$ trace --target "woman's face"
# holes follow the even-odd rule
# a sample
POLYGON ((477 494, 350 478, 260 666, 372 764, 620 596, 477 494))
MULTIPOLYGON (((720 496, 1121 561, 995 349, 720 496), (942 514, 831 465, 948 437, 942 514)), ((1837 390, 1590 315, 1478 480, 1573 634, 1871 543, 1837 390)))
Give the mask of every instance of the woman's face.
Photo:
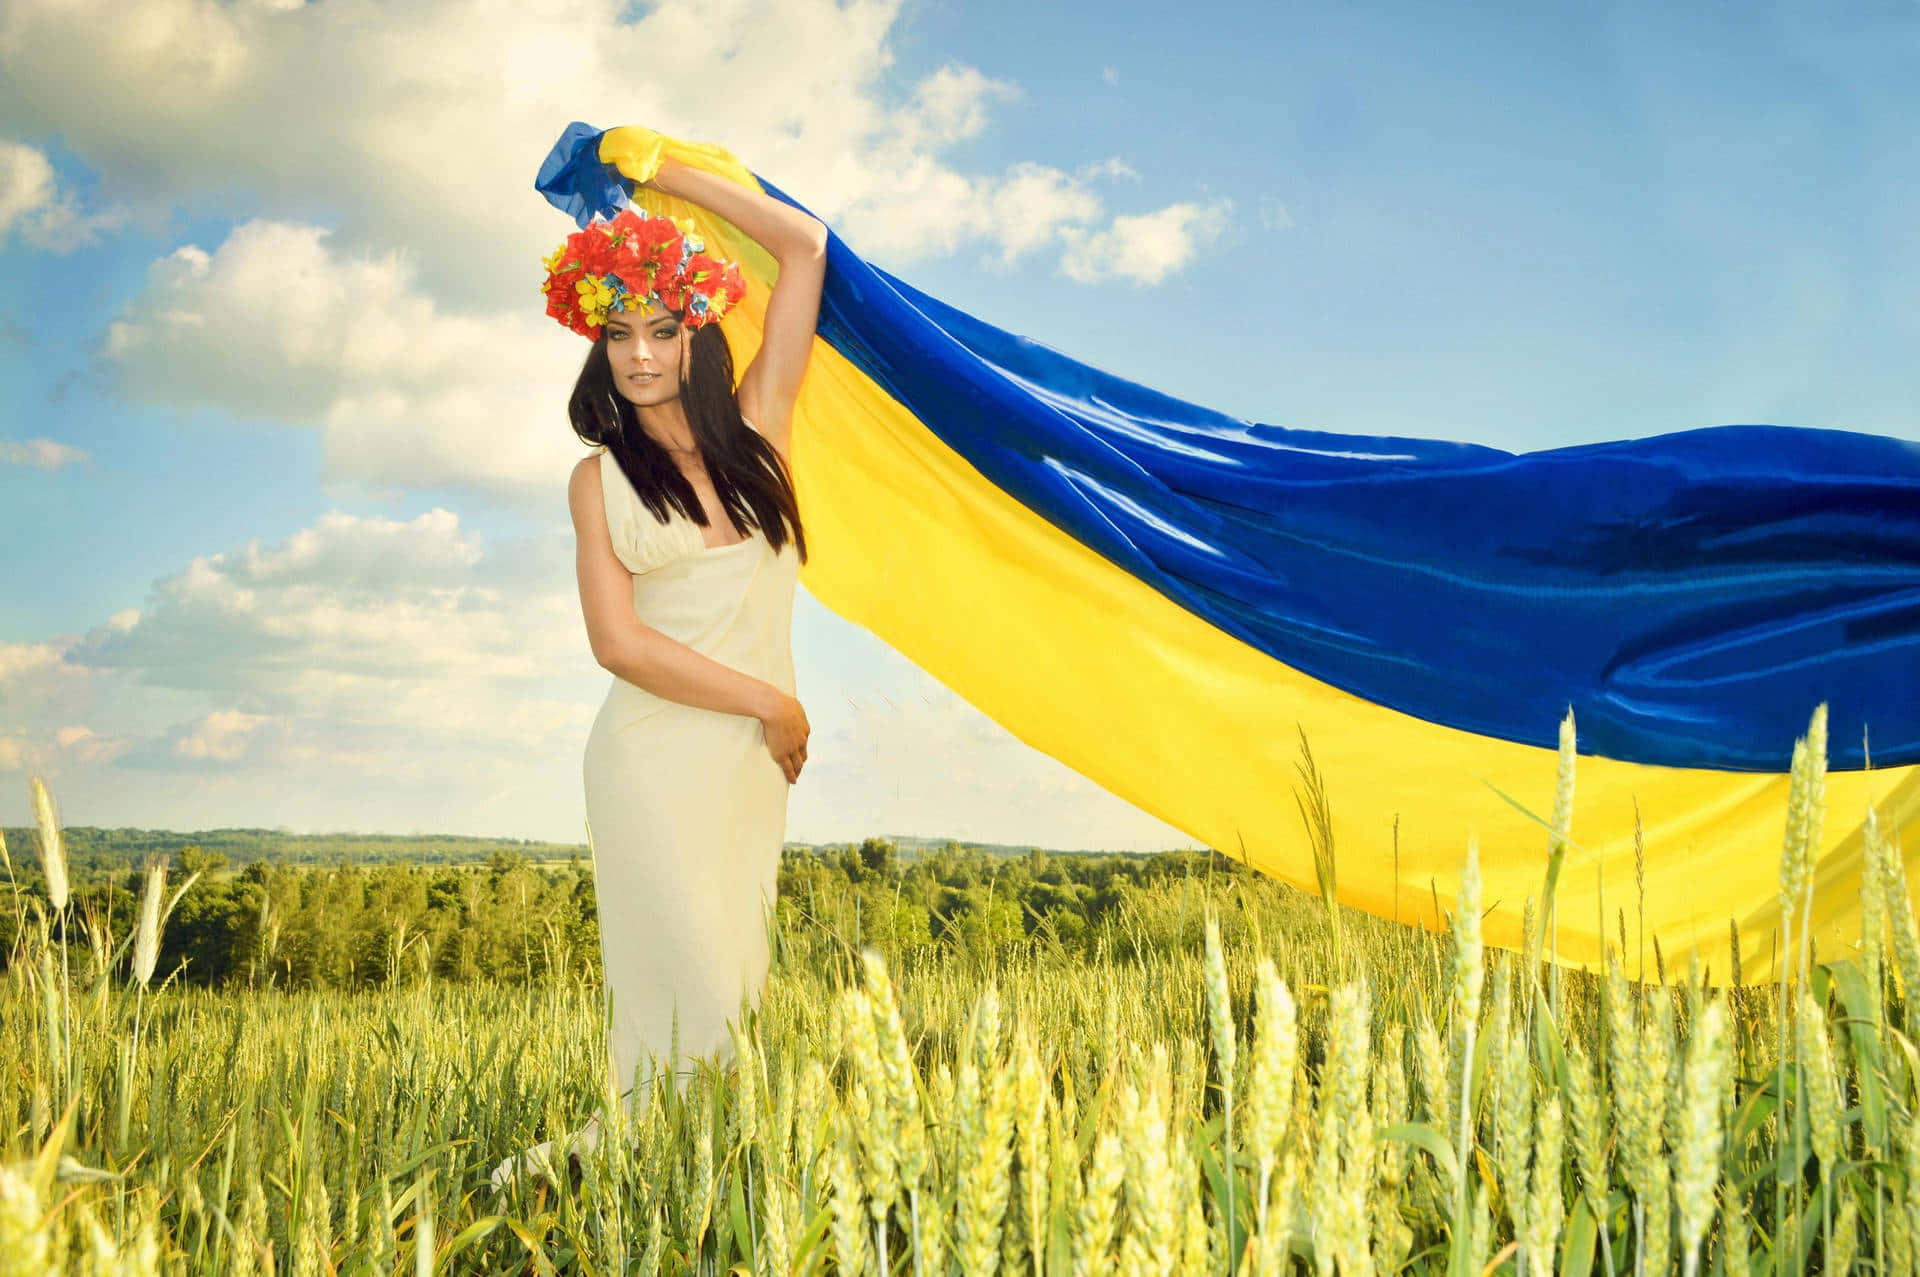
POLYGON ((685 345, 690 331, 668 311, 651 305, 638 314, 619 310, 608 314, 605 327, 608 359, 613 378, 622 395, 637 407, 656 405, 674 400, 681 392, 680 378, 685 345))

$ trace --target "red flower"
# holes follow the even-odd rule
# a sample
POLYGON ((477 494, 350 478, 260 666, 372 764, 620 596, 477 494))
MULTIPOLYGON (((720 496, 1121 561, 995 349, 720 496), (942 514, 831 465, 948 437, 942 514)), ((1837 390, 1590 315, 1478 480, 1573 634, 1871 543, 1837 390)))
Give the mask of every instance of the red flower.
POLYGON ((651 223, 631 236, 626 246, 633 260, 653 275, 669 272, 677 265, 684 251, 682 235, 667 219, 654 219, 651 223))
POLYGON ((547 298, 547 313, 571 330, 591 338, 599 334, 581 315, 576 285, 582 277, 616 275, 639 300, 655 293, 666 308, 685 314, 695 295, 706 298, 706 312, 686 315, 691 327, 715 321, 744 297, 746 289, 737 266, 700 251, 682 263, 686 250, 685 234, 668 218, 646 215, 629 206, 610 220, 598 220, 569 236, 543 288, 547 298))
POLYGON ((725 268, 718 292, 726 297, 725 308, 729 309, 743 299, 746 293, 746 286, 738 266, 729 262, 725 268))
POLYGON ((569 257, 577 257, 586 272, 596 275, 610 273, 616 269, 621 255, 608 236, 596 226, 580 234, 580 243, 577 253, 569 257))

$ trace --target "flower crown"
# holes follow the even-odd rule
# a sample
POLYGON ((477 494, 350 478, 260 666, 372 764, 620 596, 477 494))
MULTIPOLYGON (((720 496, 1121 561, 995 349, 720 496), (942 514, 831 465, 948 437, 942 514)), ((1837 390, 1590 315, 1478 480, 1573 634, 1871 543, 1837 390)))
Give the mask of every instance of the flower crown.
POLYGON ((609 220, 595 220, 567 237, 564 243, 543 261, 548 273, 540 289, 547 297, 547 314, 579 335, 594 339, 612 311, 638 311, 648 302, 681 314, 683 323, 692 329, 718 321, 745 296, 745 286, 737 264, 707 255, 703 238, 667 217, 645 215, 629 206, 609 220))

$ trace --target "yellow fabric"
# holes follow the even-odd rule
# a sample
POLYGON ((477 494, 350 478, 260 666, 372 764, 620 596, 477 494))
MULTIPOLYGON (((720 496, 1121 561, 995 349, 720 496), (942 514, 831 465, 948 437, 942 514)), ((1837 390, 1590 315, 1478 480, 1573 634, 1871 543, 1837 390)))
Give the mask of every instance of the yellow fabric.
MULTIPOLYGON (((819 339, 796 413, 792 465, 810 553, 799 580, 828 608, 877 635, 1019 738, 1205 844, 1308 891, 1317 889, 1311 850, 1294 797, 1299 729, 1304 728, 1327 786, 1334 822, 1339 900, 1360 910, 1435 929, 1453 904, 1468 839, 1478 839, 1488 943, 1519 948, 1525 899, 1542 892, 1548 834, 1496 794, 1496 787, 1547 820, 1557 774, 1555 753, 1436 725, 1354 697, 1288 667, 1202 620, 1068 536, 994 485, 824 341, 819 339)), ((1640 765, 1582 755, 1577 764, 1571 850, 1557 886, 1557 934, 1546 941, 1563 962, 1597 967, 1625 924, 1627 970, 1653 976, 1656 938, 1670 978, 1681 977, 1694 950, 1720 984, 1731 975, 1730 921, 1738 928, 1744 981, 1773 978, 1788 777, 1640 765), (1644 835, 1644 917, 1632 834, 1636 801, 1644 835)), ((1851 954, 1857 944, 1864 812, 1870 800, 1913 871, 1920 832, 1920 765, 1865 773, 1830 772, 1811 923, 1820 956, 1851 954)), ((741 262, 749 297, 723 324, 741 371, 759 343, 774 262, 738 230, 687 202, 644 187, 636 199, 651 212, 695 218, 713 251, 741 262)), ((749 171, 725 150, 660 138, 660 153, 758 189, 749 171)), ((632 175, 650 162, 651 142, 610 130, 600 154, 632 175)))

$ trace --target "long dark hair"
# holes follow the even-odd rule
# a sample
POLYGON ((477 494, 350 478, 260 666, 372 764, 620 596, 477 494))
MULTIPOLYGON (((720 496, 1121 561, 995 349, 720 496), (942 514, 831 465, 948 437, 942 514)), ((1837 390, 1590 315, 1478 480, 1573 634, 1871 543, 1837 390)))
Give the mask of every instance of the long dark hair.
MULTIPOLYGON (((776 554, 791 534, 803 564, 807 553, 790 474, 779 454, 765 438, 744 422, 735 396, 732 352, 717 323, 693 329, 681 382, 681 402, 722 506, 736 530, 744 537, 750 528, 760 529, 776 554)), ((664 523, 670 506, 703 528, 709 523, 699 496, 668 454, 640 425, 635 407, 616 389, 607 351, 605 326, 584 361, 568 404, 570 423, 584 443, 608 448, 649 512, 664 523)))

